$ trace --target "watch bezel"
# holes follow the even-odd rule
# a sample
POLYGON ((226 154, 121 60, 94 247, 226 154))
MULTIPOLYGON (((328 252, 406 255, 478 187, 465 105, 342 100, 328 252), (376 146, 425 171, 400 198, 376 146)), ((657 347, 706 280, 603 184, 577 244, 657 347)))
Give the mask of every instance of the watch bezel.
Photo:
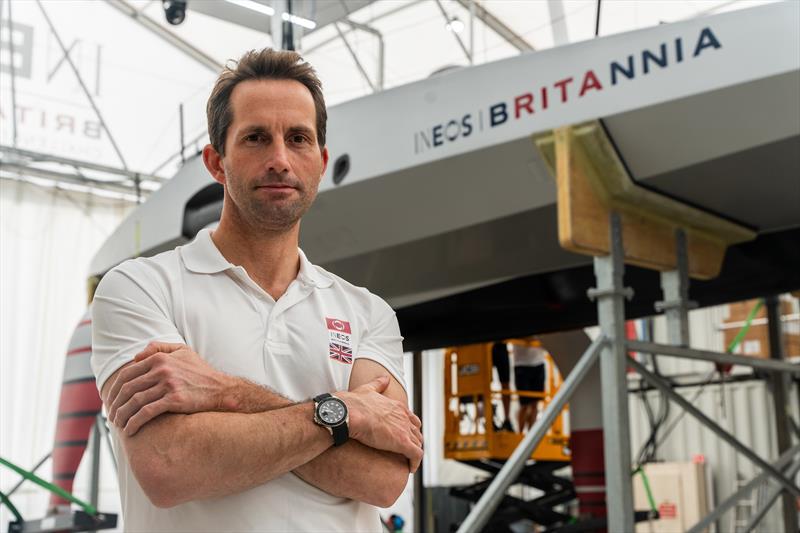
POLYGON ((331 428, 340 426, 348 422, 349 412, 346 403, 339 398, 331 395, 331 396, 316 402, 314 414, 315 422, 325 427, 331 428), (324 404, 331 401, 340 404, 344 411, 344 415, 341 420, 335 423, 331 423, 326 421, 321 417, 320 412, 321 409, 324 404))

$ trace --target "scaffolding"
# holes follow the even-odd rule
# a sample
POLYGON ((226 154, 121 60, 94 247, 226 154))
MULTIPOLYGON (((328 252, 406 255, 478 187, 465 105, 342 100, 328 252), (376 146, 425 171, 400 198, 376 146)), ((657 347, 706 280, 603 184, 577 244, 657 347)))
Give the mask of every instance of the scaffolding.
MULTIPOLYGON (((673 390, 671 384, 628 355, 631 351, 659 356, 664 355, 732 365, 744 365, 772 374, 779 433, 786 434, 789 422, 786 407, 785 376, 800 374, 800 366, 781 360, 779 341, 772 345, 773 358, 763 359, 689 348, 688 311, 696 305, 689 300, 689 276, 707 280, 718 275, 727 246, 756 237, 751 230, 634 184, 599 122, 560 129, 536 138, 536 144, 550 164, 558 185, 559 236, 562 246, 573 251, 593 255, 596 286, 587 293, 597 304, 600 334, 588 348, 537 421, 458 529, 458 533, 474 533, 481 531, 562 408, 594 364, 599 358, 602 388, 602 416, 605 451, 605 472, 607 503, 607 531, 635 531, 635 516, 632 493, 632 470, 626 370, 631 369, 756 465, 761 472, 689 529, 689 533, 700 533, 767 478, 776 481, 761 507, 755 510, 745 530, 752 531, 780 495, 800 497, 800 490, 793 480, 800 469, 800 444, 789 447, 787 438, 780 447, 778 460, 770 464, 673 390), (625 301, 633 297, 633 290, 623 284, 624 264, 628 263, 660 270, 663 299, 655 308, 666 315, 668 344, 627 340, 625 333, 625 301)), ((787 531, 797 531, 797 515, 783 512, 787 531)), ((770 318, 770 327, 779 327, 780 321, 770 318)))

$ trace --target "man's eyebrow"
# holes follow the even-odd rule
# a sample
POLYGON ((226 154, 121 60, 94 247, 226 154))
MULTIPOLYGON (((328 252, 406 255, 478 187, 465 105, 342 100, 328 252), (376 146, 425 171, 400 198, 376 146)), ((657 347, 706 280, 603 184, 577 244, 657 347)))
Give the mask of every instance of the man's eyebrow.
POLYGON ((302 133, 307 134, 313 136, 315 131, 311 128, 303 125, 297 125, 289 128, 289 132, 292 133, 302 133))
POLYGON ((245 127, 240 130, 241 133, 249 134, 254 133, 265 134, 269 131, 264 126, 256 125, 250 125, 245 127))

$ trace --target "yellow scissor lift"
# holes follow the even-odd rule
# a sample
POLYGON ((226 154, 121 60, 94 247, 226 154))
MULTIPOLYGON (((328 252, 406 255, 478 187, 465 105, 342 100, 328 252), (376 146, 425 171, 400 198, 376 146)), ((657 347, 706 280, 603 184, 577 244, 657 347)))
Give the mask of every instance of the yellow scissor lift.
MULTIPOLYGON (((521 397, 539 398, 541 411, 545 408, 561 383, 561 376, 548 353, 546 357, 545 392, 536 392, 492 389, 493 374, 492 343, 482 343, 448 348, 445 353, 445 458, 466 461, 486 459, 497 460, 507 460, 524 437, 522 433, 496 430, 494 426, 495 405, 500 405, 502 396, 521 397)), ((569 435, 564 432, 564 418, 568 411, 566 407, 550 429, 547 435, 531 455, 532 460, 566 462, 570 461, 569 448, 569 435)), ((532 340, 510 339, 507 343, 539 346, 538 341, 532 340)))
MULTIPOLYGON (((495 405, 500 406, 504 396, 510 396, 511 402, 518 397, 530 397, 540 399, 540 412, 544 410, 558 390, 562 379, 550 355, 546 355, 545 392, 493 389, 492 343, 482 343, 449 348, 445 350, 445 421, 444 454, 446 458, 457 460, 489 472, 490 478, 465 487, 455 487, 450 491, 452 496, 475 502, 481 496, 504 463, 523 439, 524 434, 517 431, 498 430, 495 426, 495 405)), ((516 482, 544 491, 544 495, 528 501, 507 494, 490 521, 490 530, 503 531, 511 524, 525 517, 539 524, 550 524, 564 521, 570 517, 553 510, 554 506, 568 502, 575 497, 574 486, 570 480, 555 475, 554 471, 570 463, 569 436, 565 429, 565 418, 569 409, 566 405, 531 456, 532 462, 524 468, 516 482)), ((503 342, 526 345, 539 345, 535 340, 511 339, 503 342)))

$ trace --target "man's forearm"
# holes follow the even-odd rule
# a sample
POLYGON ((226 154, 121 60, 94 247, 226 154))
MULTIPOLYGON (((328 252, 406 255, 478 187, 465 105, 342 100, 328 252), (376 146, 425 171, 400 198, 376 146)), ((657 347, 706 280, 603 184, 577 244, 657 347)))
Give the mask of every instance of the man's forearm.
MULTIPOLYGON (((293 470, 301 479, 325 492, 335 496, 357 500, 381 507, 386 507, 392 504, 406 485, 408 478, 408 459, 401 455, 368 447, 355 440, 351 440, 343 446, 329 449, 320 455, 293 470)), ((241 412, 255 412, 282 408, 293 403, 288 399, 270 389, 240 378, 233 378, 228 396, 229 400, 225 408, 241 412)))
POLYGON ((352 440, 341 446, 329 449, 307 463, 296 468, 292 471, 306 482, 332 495, 364 502, 380 507, 389 507, 396 501, 408 481, 408 459, 401 455, 368 447, 357 441, 352 440))
POLYGON ((166 507, 193 500, 236 493, 264 483, 309 462, 330 447, 332 442, 328 431, 312 423, 313 404, 306 403, 254 414, 206 412, 187 415, 175 414, 163 415, 147 424, 135 436, 123 438, 123 445, 133 472, 145 492, 157 506, 166 507))

